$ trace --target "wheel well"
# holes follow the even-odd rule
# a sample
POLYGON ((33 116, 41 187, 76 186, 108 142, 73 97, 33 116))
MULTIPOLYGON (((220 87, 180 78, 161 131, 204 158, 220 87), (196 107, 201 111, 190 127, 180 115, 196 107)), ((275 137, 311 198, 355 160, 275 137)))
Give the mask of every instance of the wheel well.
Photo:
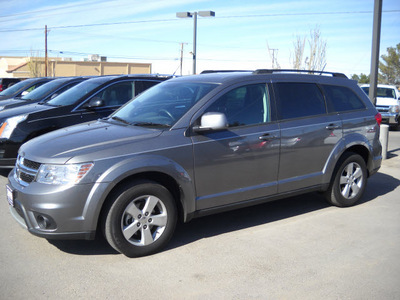
POLYGON ((97 228, 100 228, 102 218, 105 212, 110 206, 111 196, 121 187, 132 182, 136 181, 145 180, 149 180, 157 183, 165 187, 172 195, 175 200, 178 213, 178 219, 183 221, 183 208, 181 202, 181 193, 180 188, 177 182, 170 176, 166 174, 158 172, 144 172, 146 173, 135 174, 125 178, 116 184, 113 188, 108 194, 102 206, 98 220, 98 224, 97 228))
MULTIPOLYGON (((351 152, 359 155, 362 157, 366 164, 367 165, 368 165, 369 157, 369 152, 367 148, 361 145, 356 145, 346 149, 346 150, 342 155, 345 153, 351 152)), ((368 175, 369 177, 368 167, 367 170, 368 175)))

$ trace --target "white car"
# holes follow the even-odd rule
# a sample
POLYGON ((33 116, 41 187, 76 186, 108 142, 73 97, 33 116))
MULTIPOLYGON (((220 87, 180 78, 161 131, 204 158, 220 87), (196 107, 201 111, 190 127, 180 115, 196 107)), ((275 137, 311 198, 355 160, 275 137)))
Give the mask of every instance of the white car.
MULTIPOLYGON (((377 91, 376 106, 377 110, 381 113, 382 117, 382 123, 384 123, 400 128, 400 91, 393 85, 377 85, 377 91)), ((362 85, 361 87, 366 94, 369 95, 369 85, 362 85)))

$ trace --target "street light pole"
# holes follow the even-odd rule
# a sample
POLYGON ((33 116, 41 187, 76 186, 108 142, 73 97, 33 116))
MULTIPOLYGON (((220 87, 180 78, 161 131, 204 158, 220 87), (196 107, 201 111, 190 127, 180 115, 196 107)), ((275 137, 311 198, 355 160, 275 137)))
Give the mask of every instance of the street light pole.
POLYGON ((181 18, 189 18, 193 17, 194 22, 193 35, 193 50, 192 54, 193 58, 193 74, 196 74, 196 58, 197 52, 196 54, 197 32, 197 17, 198 15, 204 17, 213 17, 215 16, 215 12, 211 11, 200 11, 198 12, 180 12, 176 13, 176 17, 181 18))
POLYGON ((370 82, 369 97, 373 104, 376 105, 377 85, 378 78, 379 62, 379 54, 380 38, 381 28, 382 6, 382 0, 374 0, 374 5, 373 30, 372 45, 371 66, 370 77, 370 82))
POLYGON ((197 12, 194 12, 193 15, 194 24, 193 35, 193 74, 196 74, 196 51, 197 33, 197 12))

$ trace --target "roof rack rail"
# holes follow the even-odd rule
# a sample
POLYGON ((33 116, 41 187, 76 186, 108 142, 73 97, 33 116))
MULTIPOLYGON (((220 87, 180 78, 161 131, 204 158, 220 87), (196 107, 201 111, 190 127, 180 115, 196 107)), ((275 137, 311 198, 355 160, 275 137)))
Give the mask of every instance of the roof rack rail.
POLYGON ((283 73, 302 73, 314 75, 318 75, 327 74, 332 76, 333 77, 348 78, 345 74, 336 72, 331 72, 312 70, 305 70, 287 69, 258 69, 253 72, 253 74, 269 74, 282 72, 283 73))
POLYGON ((200 73, 201 74, 218 73, 237 72, 254 72, 251 70, 205 70, 200 73))

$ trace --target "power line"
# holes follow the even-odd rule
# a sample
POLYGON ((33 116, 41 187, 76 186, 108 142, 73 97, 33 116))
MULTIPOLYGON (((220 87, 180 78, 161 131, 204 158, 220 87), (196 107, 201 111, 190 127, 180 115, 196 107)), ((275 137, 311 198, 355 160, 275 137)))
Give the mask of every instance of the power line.
POLYGON ((17 17, 25 15, 34 14, 53 11, 62 10, 78 7, 93 5, 93 4, 105 2, 106 3, 110 1, 108 0, 95 0, 97 1, 92 1, 84 3, 72 4, 68 5, 64 5, 61 7, 56 7, 44 9, 27 11, 26 12, 16 13, 8 15, 0 15, 0 18, 2 18, 17 17))
MULTIPOLYGON (((330 15, 351 14, 371 14, 374 12, 372 11, 346 11, 342 12, 338 11, 336 12, 315 12, 293 13, 273 13, 269 14, 249 15, 245 15, 223 16, 218 16, 218 18, 242 18, 261 17, 269 17, 290 16, 300 16, 321 15, 330 15)), ((400 12, 400 10, 384 10, 386 11, 382 11, 382 13, 396 13, 400 12)))
MULTIPOLYGON (((330 15, 353 14, 372 14, 374 11, 346 11, 344 12, 315 12, 293 13, 277 13, 269 14, 247 15, 219 16, 214 19, 239 18, 254 18, 269 17, 292 16, 300 16, 323 15, 330 15)), ((104 26, 120 25, 129 24, 150 23, 165 22, 177 22, 183 20, 175 19, 164 19, 146 20, 134 21, 112 22, 101 23, 87 24, 73 25, 57 26, 49 27, 50 30, 56 29, 79 28, 87 27, 104 26)), ((0 32, 9 32, 30 31, 41 30, 44 28, 36 28, 12 29, 6 29, 0 30, 0 32)), ((399 13, 400 10, 386 10, 381 13, 399 13)))
MULTIPOLYGON (((57 26, 49 27, 50 30, 57 29, 78 28, 87 27, 101 26, 120 25, 126 24, 145 23, 166 22, 179 21, 179 19, 178 19, 159 19, 155 20, 149 20, 133 21, 115 22, 101 23, 89 24, 73 25, 57 26)), ((29 31, 42 30, 42 28, 26 28, 24 29, 12 29, 0 30, 0 32, 6 32, 25 31, 29 31)))

